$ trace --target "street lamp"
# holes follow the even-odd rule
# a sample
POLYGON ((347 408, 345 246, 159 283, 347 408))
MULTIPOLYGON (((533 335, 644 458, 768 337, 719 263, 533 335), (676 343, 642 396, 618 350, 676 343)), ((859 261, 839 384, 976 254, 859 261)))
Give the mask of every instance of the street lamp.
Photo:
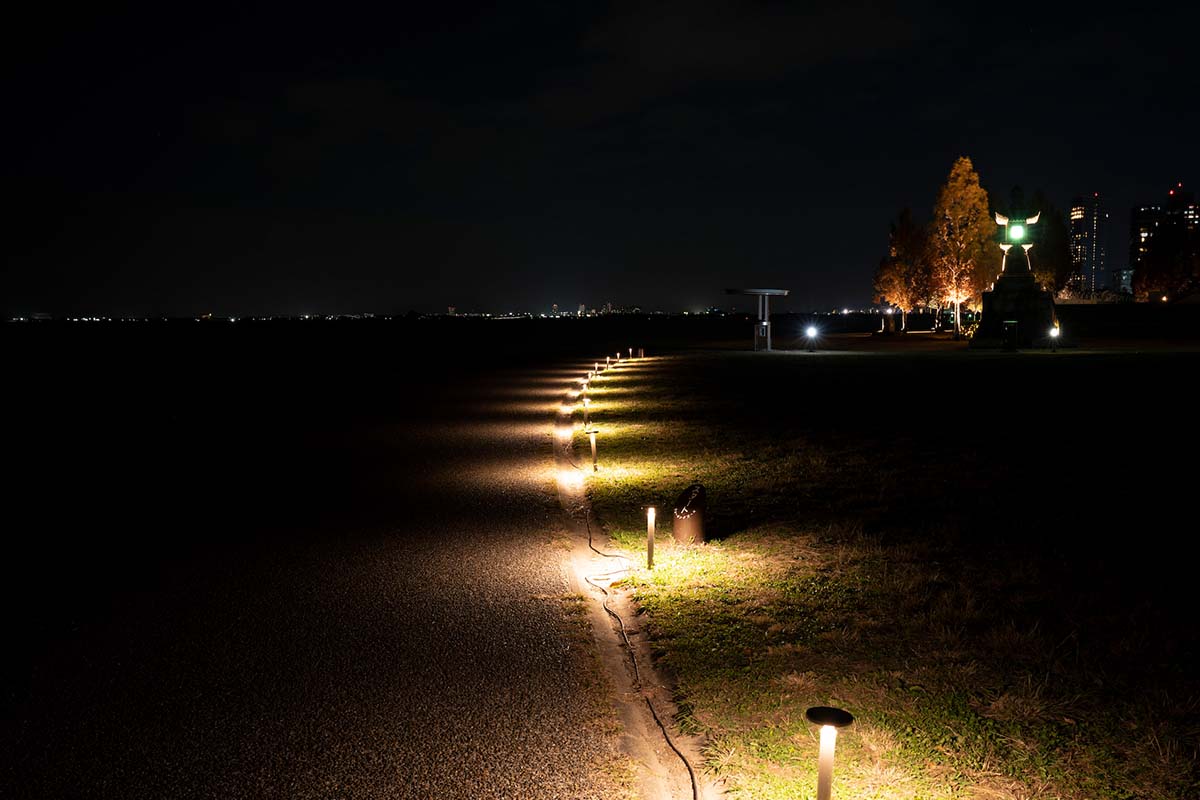
POLYGON ((814 724, 820 725, 820 746, 819 755, 817 800, 830 800, 834 754, 838 729, 849 725, 855 720, 851 714, 841 709, 823 706, 807 708, 806 718, 814 724))

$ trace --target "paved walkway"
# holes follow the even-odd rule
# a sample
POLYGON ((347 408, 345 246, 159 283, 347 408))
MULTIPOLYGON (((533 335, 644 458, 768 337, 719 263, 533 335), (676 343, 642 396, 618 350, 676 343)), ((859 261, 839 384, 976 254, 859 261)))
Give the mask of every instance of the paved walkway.
MULTIPOLYGON (((230 529, 175 570, 167 583, 52 639, 34 658, 34 679, 4 726, 0 795, 11 797, 207 798, 218 797, 344 798, 613 798, 623 794, 610 775, 618 759, 615 723, 582 622, 568 613, 569 576, 563 567, 562 514, 557 502, 549 434, 570 371, 501 372, 469 389, 422 397, 402 417, 337 429, 240 471, 241 480, 289 483, 264 488, 255 508, 228 508, 230 529), (309 524, 288 515, 267 534, 258 527, 274 503, 318 508, 309 524)), ((136 535, 170 537, 172 528, 141 522, 136 535)))

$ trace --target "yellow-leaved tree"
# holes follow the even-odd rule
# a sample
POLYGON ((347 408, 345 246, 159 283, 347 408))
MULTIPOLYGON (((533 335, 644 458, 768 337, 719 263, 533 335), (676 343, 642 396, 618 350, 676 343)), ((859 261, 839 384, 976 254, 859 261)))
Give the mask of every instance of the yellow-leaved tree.
POLYGON ((969 158, 964 156, 956 160, 945 183, 941 189, 935 206, 928 239, 930 263, 935 282, 944 301, 953 304, 955 311, 955 337, 961 333, 961 304, 970 300, 975 293, 977 271, 988 261, 989 247, 994 247, 996 226, 990 211, 988 197, 969 158))

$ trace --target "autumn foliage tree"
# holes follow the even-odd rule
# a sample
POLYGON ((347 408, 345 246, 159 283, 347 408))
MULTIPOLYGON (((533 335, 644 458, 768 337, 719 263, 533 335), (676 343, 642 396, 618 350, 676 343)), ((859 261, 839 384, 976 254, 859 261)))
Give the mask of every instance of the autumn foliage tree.
POLYGON ((874 282, 875 302, 892 305, 901 311, 901 328, 905 327, 907 313, 925 301, 924 292, 928 271, 925 258, 926 240, 924 228, 914 221, 910 209, 904 209, 891 225, 888 256, 882 259, 876 273, 874 282))
POLYGON ((975 296, 981 283, 980 274, 991 262, 989 247, 994 248, 996 225, 990 212, 988 198, 970 159, 964 156, 956 160, 945 183, 939 192, 929 231, 929 257, 934 280, 944 301, 953 305, 955 310, 955 335, 961 332, 961 305, 975 296))

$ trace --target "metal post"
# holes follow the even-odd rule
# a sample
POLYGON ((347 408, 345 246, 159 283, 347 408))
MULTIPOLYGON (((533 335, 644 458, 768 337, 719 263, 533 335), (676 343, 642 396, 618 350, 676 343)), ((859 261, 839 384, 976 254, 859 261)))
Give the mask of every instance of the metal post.
POLYGON ((591 449, 593 468, 594 472, 598 470, 597 455, 596 434, 596 430, 590 430, 589 434, 591 449))
POLYGON ((766 349, 769 353, 772 348, 770 323, 769 300, 769 296, 765 295, 763 296, 764 306, 764 324, 766 331, 766 349))

